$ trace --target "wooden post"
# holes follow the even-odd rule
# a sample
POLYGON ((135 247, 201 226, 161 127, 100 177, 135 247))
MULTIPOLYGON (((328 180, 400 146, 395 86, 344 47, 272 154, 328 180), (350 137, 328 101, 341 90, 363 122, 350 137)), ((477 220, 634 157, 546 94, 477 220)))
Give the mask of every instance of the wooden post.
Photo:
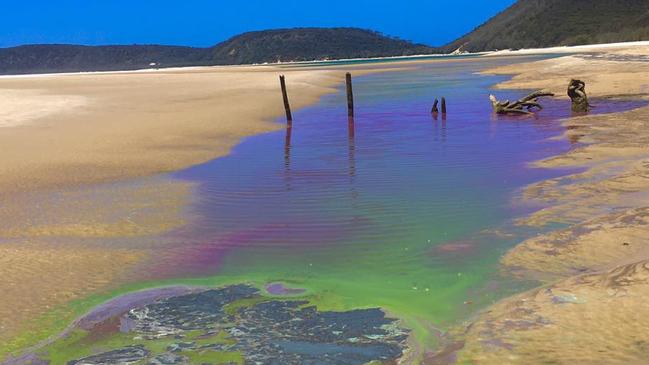
POLYGON ((441 100, 441 110, 442 114, 446 114, 447 112, 446 104, 446 100, 445 97, 442 97, 441 100))
POLYGON ((352 81, 352 77, 350 72, 346 73, 346 83, 347 95, 348 113, 348 117, 350 118, 354 118, 354 105, 353 96, 352 81))
POLYGON ((431 113, 433 113, 434 114, 439 112, 438 106, 439 102, 437 98, 435 98, 432 109, 431 108, 431 113))
POLYGON ((287 124, 291 125, 292 123, 292 115, 291 111, 286 87, 285 76, 281 75, 279 76, 284 106, 286 114, 287 124))

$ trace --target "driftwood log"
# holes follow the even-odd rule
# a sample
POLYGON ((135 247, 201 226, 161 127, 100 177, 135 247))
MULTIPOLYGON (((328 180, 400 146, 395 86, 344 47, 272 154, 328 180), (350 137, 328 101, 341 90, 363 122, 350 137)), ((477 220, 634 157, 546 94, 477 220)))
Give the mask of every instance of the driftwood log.
POLYGON ((572 102, 572 111, 578 113, 584 113, 589 111, 590 107, 585 89, 585 82, 573 78, 570 82, 568 89, 568 95, 572 102))
POLYGON ((498 101, 494 95, 490 95, 490 98, 494 112, 498 114, 532 114, 532 110, 535 108, 539 110, 543 108, 538 101, 539 97, 554 96, 554 94, 549 92, 537 91, 519 100, 511 102, 508 100, 502 101, 498 101))

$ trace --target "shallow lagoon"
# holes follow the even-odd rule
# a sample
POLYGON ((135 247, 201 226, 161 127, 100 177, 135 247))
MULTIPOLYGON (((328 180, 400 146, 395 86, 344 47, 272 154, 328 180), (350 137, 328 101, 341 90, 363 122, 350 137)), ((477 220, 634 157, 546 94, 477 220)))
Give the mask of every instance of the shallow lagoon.
MULTIPOLYGON (((489 88, 505 78, 476 74, 479 70, 513 60, 491 59, 420 64, 407 71, 379 73, 354 79, 356 113, 353 134, 347 122, 344 89, 323 98, 320 104, 295 113, 292 129, 248 138, 227 157, 178 173, 176 177, 200 182, 199 200, 190 211, 200 219, 173 235, 185 243, 162 265, 192 276, 215 275, 215 281, 253 281, 259 285, 281 281, 307 290, 321 306, 335 310, 379 306, 405 319, 425 337, 462 320, 494 301, 530 285, 499 275, 498 260, 505 250, 534 232, 511 226, 512 221, 534 208, 515 204, 518 190, 531 183, 567 172, 528 168, 528 163, 570 149, 569 141, 548 139, 563 132, 559 119, 570 116, 568 101, 545 100, 546 109, 535 118, 493 117, 487 96, 493 92, 503 99, 520 97, 524 92, 494 91, 489 88), (431 116, 430 110, 434 97, 447 97, 449 113, 446 118, 431 116)), ((630 107, 624 103, 600 103, 598 113, 630 107)))
MULTIPOLYGON (((380 307, 412 329, 419 343, 433 347, 445 331, 500 298, 530 287, 535 283, 515 281, 499 271, 498 260, 506 250, 536 232, 511 225, 513 220, 535 208, 516 203, 517 192, 528 184, 567 172, 528 168, 528 163, 570 149, 569 141, 548 139, 564 132, 558 120, 569 116, 568 101, 544 100, 545 109, 534 118, 493 117, 487 95, 493 92, 501 99, 520 97, 525 92, 493 91, 489 88, 504 78, 477 74, 480 69, 512 62, 510 58, 417 64, 406 70, 381 73, 355 78, 356 118, 352 132, 347 121, 344 91, 324 97, 319 104, 296 112, 292 129, 247 138, 227 157, 174 174, 175 178, 199 182, 196 202, 189 208, 190 224, 167 235, 150 272, 155 281, 137 286, 179 283, 214 285, 248 282, 260 288, 275 282, 307 291, 297 294, 324 311, 380 307), (429 113, 433 98, 446 96, 450 114, 435 118, 429 113)), ((596 112, 616 111, 629 108, 633 103, 602 101, 596 112)))

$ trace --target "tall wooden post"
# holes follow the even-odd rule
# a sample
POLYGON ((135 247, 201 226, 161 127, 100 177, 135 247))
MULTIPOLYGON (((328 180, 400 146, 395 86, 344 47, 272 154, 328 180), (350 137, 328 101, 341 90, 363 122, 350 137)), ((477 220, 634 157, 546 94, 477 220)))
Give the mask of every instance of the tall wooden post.
POLYGON ((350 118, 354 118, 354 105, 353 96, 352 81, 352 77, 350 72, 346 73, 346 83, 347 95, 348 113, 348 117, 350 118))
POLYGON ((291 125, 292 123, 292 115, 288 98, 286 84, 284 74, 279 76, 284 106, 286 114, 287 124, 291 125))
POLYGON ((447 112, 446 104, 446 100, 445 97, 442 97, 441 100, 441 110, 442 114, 446 114, 447 112))
POLYGON ((437 98, 435 98, 434 101, 433 106, 430 112, 434 114, 439 112, 438 106, 439 102, 437 98))

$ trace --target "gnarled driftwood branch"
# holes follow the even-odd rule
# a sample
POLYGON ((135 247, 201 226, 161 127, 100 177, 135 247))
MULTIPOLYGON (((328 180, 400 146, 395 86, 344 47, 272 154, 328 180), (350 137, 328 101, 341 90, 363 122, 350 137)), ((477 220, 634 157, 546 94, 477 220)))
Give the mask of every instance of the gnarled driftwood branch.
POLYGON ((494 112, 498 114, 532 114, 531 110, 535 108, 540 110, 542 107, 538 101, 539 97, 552 96, 555 94, 542 91, 537 91, 519 100, 512 102, 508 100, 502 101, 498 101, 494 95, 490 95, 490 98, 494 112))

